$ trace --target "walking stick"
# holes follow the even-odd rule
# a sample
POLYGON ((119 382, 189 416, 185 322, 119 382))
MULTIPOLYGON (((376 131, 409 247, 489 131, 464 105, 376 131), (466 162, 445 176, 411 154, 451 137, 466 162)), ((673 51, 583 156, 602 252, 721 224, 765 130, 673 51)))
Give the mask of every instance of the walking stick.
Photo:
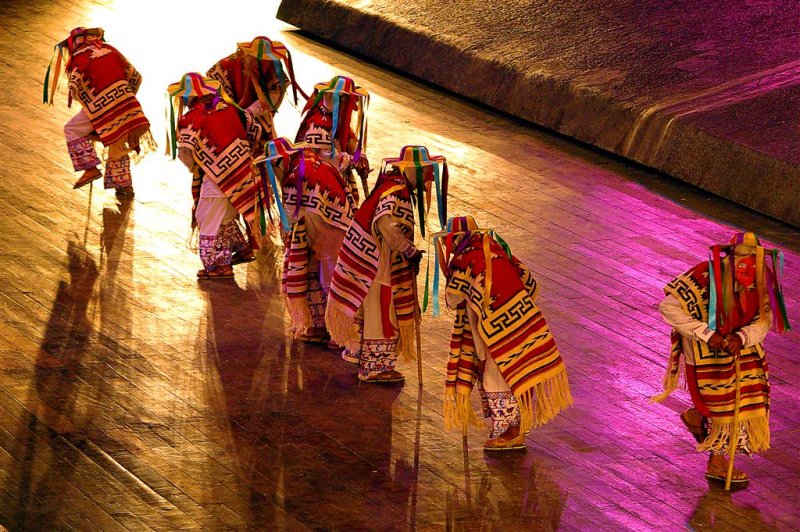
POLYGON ((725 491, 730 491, 731 482, 733 473, 736 450, 738 446, 739 434, 740 394, 741 396, 740 377, 740 358, 738 355, 734 358, 735 366, 735 372, 736 384, 735 397, 734 424, 729 445, 729 460, 725 486, 725 491))
POLYGON ((414 317, 415 323, 416 345, 417 356, 418 376, 418 381, 420 389, 423 385, 421 353, 421 335, 420 326, 421 322, 420 309, 418 302, 417 277, 415 275, 412 285, 412 290, 414 302, 414 317))

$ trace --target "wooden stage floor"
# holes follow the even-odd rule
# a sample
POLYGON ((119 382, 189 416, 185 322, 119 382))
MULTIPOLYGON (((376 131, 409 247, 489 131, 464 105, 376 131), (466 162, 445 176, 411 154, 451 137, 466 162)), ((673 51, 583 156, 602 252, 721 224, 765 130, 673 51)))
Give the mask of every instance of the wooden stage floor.
MULTIPOLYGON (((800 525, 800 333, 767 337, 772 383, 772 451, 740 463, 752 480, 748 489, 729 494, 709 486, 703 477, 704 461, 677 417, 689 400, 681 394, 658 406, 647 399, 659 390, 668 349, 668 331, 655 309, 665 282, 705 257, 708 244, 726 241, 738 227, 749 227, 786 250, 785 291, 795 327, 800 327, 800 236, 797 231, 687 187, 463 101, 285 30, 274 18, 275 1, 208 3, 56 0, 0 3, 1 80, 0 114, 0 525, 10 529, 149 530, 201 529, 326 530, 563 530, 797 529, 800 525), (201 263, 187 247, 191 204, 188 171, 157 153, 134 168, 136 199, 122 204, 100 188, 76 190, 61 131, 71 114, 63 87, 53 108, 41 105, 41 81, 54 44, 76 26, 104 26, 109 42, 120 48, 145 76, 140 96, 159 140, 163 139, 164 88, 187 70, 205 70, 241 42, 263 33, 286 43, 294 53, 296 71, 304 88, 343 72, 371 91, 369 155, 374 165, 406 144, 424 144, 451 164, 450 213, 473 213, 482 224, 496 227, 542 285, 541 305, 568 365, 575 405, 550 424, 529 434, 527 453, 487 457, 481 449, 485 431, 471 430, 467 439, 443 429, 442 392, 450 323, 447 316, 424 319, 424 388, 418 388, 415 367, 402 367, 408 378, 403 388, 358 386, 352 367, 327 350, 291 342, 279 289, 281 250, 265 249, 254 263, 236 267, 236 281, 199 284, 194 275, 201 263)), ((299 112, 286 103, 278 116, 278 132, 293 137, 299 112)))

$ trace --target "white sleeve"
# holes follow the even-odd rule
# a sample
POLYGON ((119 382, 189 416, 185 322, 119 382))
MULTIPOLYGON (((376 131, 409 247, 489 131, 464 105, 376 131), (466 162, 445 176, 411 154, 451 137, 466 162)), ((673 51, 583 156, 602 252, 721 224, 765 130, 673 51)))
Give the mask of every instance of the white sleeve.
POLYGON ((194 171, 196 166, 197 166, 193 158, 193 155, 191 150, 185 147, 179 147, 178 152, 178 158, 190 171, 194 171))
POLYGON ((737 333, 742 340, 743 346, 745 348, 754 346, 763 342, 770 328, 770 324, 772 323, 772 316, 769 310, 765 320, 756 319, 749 324, 741 328, 737 333))
POLYGON ((681 336, 696 340, 708 341, 715 332, 710 330, 707 324, 690 316, 683 311, 679 301, 671 295, 667 295, 661 302, 658 308, 665 321, 677 331, 681 336))
POLYGON ((381 238, 391 251, 395 251, 401 253, 407 257, 414 254, 415 248, 412 242, 406 238, 399 224, 392 220, 391 216, 382 216, 375 221, 376 230, 379 234, 381 238))

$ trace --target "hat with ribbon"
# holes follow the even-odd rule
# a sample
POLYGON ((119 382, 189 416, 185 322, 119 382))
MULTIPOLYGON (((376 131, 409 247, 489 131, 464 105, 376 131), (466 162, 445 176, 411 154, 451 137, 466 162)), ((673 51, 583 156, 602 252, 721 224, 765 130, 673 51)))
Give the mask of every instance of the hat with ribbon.
POLYGON ((237 43, 237 51, 247 56, 253 57, 258 61, 270 61, 274 70, 275 77, 280 87, 280 94, 276 101, 272 101, 270 94, 270 76, 261 70, 251 74, 257 95, 263 106, 275 112, 280 105, 287 85, 292 87, 294 101, 296 106, 298 92, 308 101, 308 97, 297 84, 290 52, 283 43, 275 41, 263 36, 257 36, 252 41, 237 43))
MULTIPOLYGON (((487 295, 491 293, 492 275, 492 267, 490 257, 490 239, 498 243, 503 249, 508 257, 513 257, 510 247, 506 242, 493 228, 480 228, 472 216, 468 215, 459 217, 452 217, 446 222, 445 230, 432 235, 436 251, 435 260, 435 270, 433 282, 433 308, 432 313, 435 318, 440 314, 439 294, 440 272, 447 275, 450 260, 464 249, 474 235, 482 235, 481 239, 486 263, 486 269, 484 285, 484 304, 488 304, 492 298, 487 295)), ((425 294, 423 301, 423 311, 427 310, 428 298, 428 275, 426 272, 425 294)))
MULTIPOLYGON (((264 155, 257 158, 254 162, 259 169, 261 176, 261 187, 266 195, 269 196, 267 189, 271 188, 276 204, 284 231, 288 231, 291 226, 282 200, 282 188, 278 184, 273 166, 280 166, 284 172, 288 171, 293 156, 310 149, 308 145, 301 143, 294 144, 287 138, 280 137, 265 143, 264 155), (270 180, 267 184, 266 177, 270 180)), ((301 195, 303 181, 305 177, 305 157, 301 157, 297 177, 296 188, 301 195)), ((300 202, 296 206, 295 217, 299 211, 300 202)))
POLYGON ((431 155, 426 147, 409 145, 402 148, 398 157, 383 159, 378 179, 380 183, 388 171, 394 169, 400 172, 412 186, 415 193, 415 200, 417 204, 421 235, 425 237, 426 215, 430 207, 431 199, 431 183, 435 183, 440 228, 444 228, 447 217, 447 197, 449 181, 449 175, 446 157, 439 155, 431 155))
POLYGON ((180 81, 170 84, 167 89, 168 104, 167 109, 167 133, 168 137, 167 152, 174 159, 177 155, 177 122, 183 114, 184 109, 191 99, 212 96, 212 107, 214 107, 221 97, 220 92, 220 83, 215 80, 207 78, 196 72, 191 72, 183 75, 180 81))
POLYGON ((66 68, 77 47, 89 40, 93 39, 97 40, 104 41, 104 30, 101 28, 90 28, 76 27, 70 33, 68 37, 54 46, 53 56, 47 68, 43 86, 43 103, 48 103, 53 104, 54 97, 57 87, 64 55, 67 55, 67 61, 66 68), (53 78, 50 82, 50 74, 53 61, 53 57, 57 57, 55 70, 53 72, 53 78))
POLYGON ((710 329, 715 330, 730 319, 734 302, 734 274, 736 257, 755 256, 755 285, 758 292, 760 320, 766 319, 768 305, 772 312, 772 321, 771 328, 778 332, 791 331, 782 290, 784 259, 782 251, 765 247, 753 232, 737 232, 730 240, 728 244, 710 246, 709 251, 709 295, 708 324, 710 329), (766 257, 771 258, 771 269, 766 264, 766 257))
POLYGON ((349 131, 352 112, 357 109, 357 130, 358 134, 357 147, 353 157, 354 163, 359 160, 362 152, 366 151, 367 141, 367 124, 366 113, 370 96, 366 90, 356 85, 352 78, 336 75, 328 82, 319 83, 314 87, 314 91, 308 101, 302 114, 307 115, 310 111, 320 105, 324 98, 330 97, 331 101, 332 126, 330 136, 331 159, 335 156, 335 141, 339 141, 340 149, 345 149, 347 136, 349 131))

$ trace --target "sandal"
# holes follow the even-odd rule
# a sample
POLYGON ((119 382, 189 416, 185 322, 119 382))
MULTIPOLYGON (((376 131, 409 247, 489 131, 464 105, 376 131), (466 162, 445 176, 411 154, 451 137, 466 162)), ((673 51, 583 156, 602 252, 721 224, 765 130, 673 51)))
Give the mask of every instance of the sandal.
POLYGON ((103 176, 100 170, 95 167, 85 170, 81 177, 73 184, 73 189, 77 189, 82 187, 103 176))
POLYGON ((708 438, 708 432, 705 425, 703 416, 694 408, 689 408, 680 415, 681 420, 687 429, 693 436, 697 443, 702 443, 708 438), (696 423, 699 418, 699 425, 696 423))
POLYGON ((519 435, 508 440, 501 436, 496 438, 492 438, 484 442, 483 447, 485 451, 506 451, 527 449, 524 435, 519 435))
POLYGON ((219 270, 215 270, 209 273, 206 269, 198 270, 197 275, 198 280, 226 279, 234 278, 234 273, 231 271, 219 270))
MULTIPOLYGON (((706 480, 715 481, 726 483, 727 478, 727 467, 722 470, 718 468, 711 468, 706 470, 705 475, 706 480)), ((738 469, 734 468, 731 480, 731 484, 741 484, 749 482, 749 478, 747 474, 738 469)))
POLYGON ((345 362, 356 365, 360 364, 360 355, 356 354, 354 355, 350 350, 345 348, 341 353, 341 357, 345 362))
POLYGON ((128 197, 128 196, 132 197, 136 194, 134 194, 134 190, 132 186, 128 186, 124 187, 116 188, 116 196, 121 197, 128 197))
POLYGON ((360 382, 369 383, 389 383, 402 382, 405 378, 402 374, 395 370, 390 370, 378 374, 372 377, 366 379, 362 379, 359 375, 360 382))

